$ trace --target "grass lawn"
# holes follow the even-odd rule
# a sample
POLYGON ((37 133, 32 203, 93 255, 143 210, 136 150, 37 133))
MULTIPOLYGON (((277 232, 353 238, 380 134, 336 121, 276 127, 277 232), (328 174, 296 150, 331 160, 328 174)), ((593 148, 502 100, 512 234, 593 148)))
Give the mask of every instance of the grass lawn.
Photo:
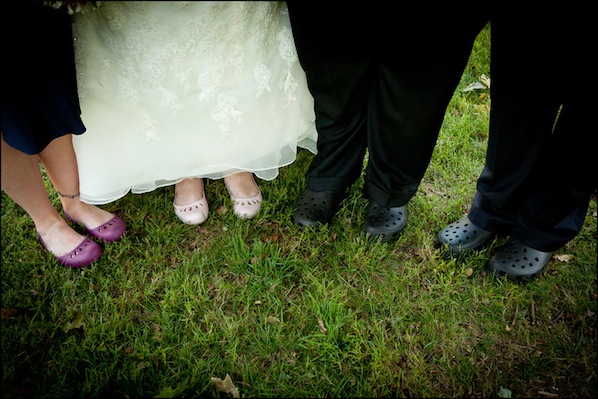
MULTIPOLYGON (((489 29, 479 35, 470 62, 449 107, 431 163, 416 197, 410 202, 408 226, 396 242, 367 241, 361 232, 366 202, 360 196, 363 179, 356 184, 332 223, 319 231, 301 230, 291 223, 292 206, 303 189, 311 154, 300 150, 295 163, 282 169, 278 179, 260 183, 265 203, 257 218, 247 221, 235 218, 222 181, 207 181, 206 191, 212 214, 202 226, 182 225, 172 210, 173 186, 142 195, 131 194, 102 208, 118 214, 130 228, 121 243, 107 244, 100 262, 78 271, 61 267, 37 242, 33 224, 27 214, 2 193, 1 214, 1 349, 3 397, 223 397, 369 397, 595 397, 597 393, 597 243, 596 197, 592 199, 581 234, 557 252, 540 278, 526 285, 492 278, 483 270, 486 260, 503 239, 497 239, 487 249, 454 260, 432 247, 437 231, 467 212, 485 158, 490 99, 488 89, 463 90, 489 76, 489 29)), ((58 208, 60 202, 48 182, 48 189, 58 208)))

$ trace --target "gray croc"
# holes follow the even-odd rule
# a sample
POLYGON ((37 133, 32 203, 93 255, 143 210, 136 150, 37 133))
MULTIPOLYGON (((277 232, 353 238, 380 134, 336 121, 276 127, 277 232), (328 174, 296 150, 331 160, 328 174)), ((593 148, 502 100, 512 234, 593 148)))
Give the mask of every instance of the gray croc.
POLYGON ((306 189, 295 203, 292 219, 293 223, 297 225, 301 228, 310 227, 317 230, 320 226, 330 222, 338 209, 340 204, 344 199, 346 195, 346 191, 324 191, 318 192, 306 189))
POLYGON ((508 243, 498 248, 496 253, 488 262, 486 266, 487 270, 495 276, 506 277, 512 280, 520 282, 526 282, 530 281, 539 275, 543 270, 552 256, 553 252, 544 252, 534 249, 515 240, 510 240, 508 243))
POLYGON ((442 248, 446 247, 450 256, 457 257, 462 253, 478 249, 490 240, 494 238, 496 234, 480 228, 471 222, 467 216, 466 216, 447 226, 438 233, 435 242, 436 246, 442 248))
POLYGON ((405 226, 407 219, 407 205, 396 207, 384 207, 380 205, 373 200, 370 200, 366 211, 364 231, 369 239, 374 239, 381 238, 381 241, 391 241, 397 238, 405 226))

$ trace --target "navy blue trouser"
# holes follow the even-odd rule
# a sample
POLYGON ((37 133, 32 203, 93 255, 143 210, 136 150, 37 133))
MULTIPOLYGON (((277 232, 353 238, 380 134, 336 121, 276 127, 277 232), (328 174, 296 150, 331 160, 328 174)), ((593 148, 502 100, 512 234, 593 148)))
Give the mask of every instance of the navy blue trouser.
POLYGON ((315 191, 346 190, 360 177, 367 154, 364 194, 383 206, 395 207, 404 205, 413 197, 428 166, 448 104, 461 77, 476 36, 486 23, 484 14, 470 15, 461 9, 448 12, 392 11, 381 3, 353 8, 346 3, 342 6, 328 7, 312 3, 292 0, 287 2, 298 56, 307 76, 308 85, 315 101, 316 124, 318 132, 317 152, 310 166, 307 179, 307 188, 315 191))
POLYGON ((521 12, 491 16, 491 106, 489 136, 486 163, 477 183, 477 190, 469 216, 470 220, 483 229, 512 236, 530 247, 547 252, 555 251, 577 235, 583 225, 591 194, 597 189, 595 169, 596 128, 589 123, 590 111, 590 101, 584 92, 588 88, 576 77, 585 70, 583 59, 589 57, 588 48, 582 45, 590 38, 582 21, 571 18, 563 7, 542 13, 542 17, 521 12))

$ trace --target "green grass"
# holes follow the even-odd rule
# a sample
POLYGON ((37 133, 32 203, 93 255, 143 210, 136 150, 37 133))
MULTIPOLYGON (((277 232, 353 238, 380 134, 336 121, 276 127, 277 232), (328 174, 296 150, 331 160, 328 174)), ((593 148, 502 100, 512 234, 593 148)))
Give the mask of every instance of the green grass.
POLYGON ((496 397, 503 387, 515 397, 594 397, 598 393, 596 373, 597 322, 596 198, 592 199, 586 222, 578 236, 555 254, 572 256, 566 263, 553 258, 541 276, 528 285, 493 279, 484 272, 484 263, 501 240, 484 250, 453 261, 432 247, 436 231, 468 211, 485 153, 490 99, 486 91, 463 92, 463 88, 488 74, 489 33, 486 29, 479 37, 466 71, 449 107, 433 158, 416 197, 410 202, 408 226, 395 243, 368 242, 361 233, 366 202, 359 195, 363 181, 357 182, 334 221, 320 231, 301 231, 291 223, 292 206, 304 187, 306 170, 313 155, 305 151, 273 181, 260 183, 265 198, 262 212, 252 221, 242 221, 233 216, 222 181, 209 181, 206 190, 212 211, 207 222, 200 226, 182 225, 172 210, 173 186, 142 195, 130 195, 103 207, 123 217, 130 230, 121 242, 106 245, 102 260, 79 272, 61 267, 38 244, 30 217, 2 193, 1 344, 3 397, 230 397, 212 384, 211 377, 223 379, 229 374, 242 397, 496 397))

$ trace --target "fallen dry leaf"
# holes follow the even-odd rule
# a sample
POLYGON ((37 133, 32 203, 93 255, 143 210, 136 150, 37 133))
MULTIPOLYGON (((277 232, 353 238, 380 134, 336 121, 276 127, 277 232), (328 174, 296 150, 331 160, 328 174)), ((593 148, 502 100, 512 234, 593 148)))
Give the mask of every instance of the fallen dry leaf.
POLYGON ((240 394, 238 389, 233 383, 231 378, 228 372, 224 380, 216 377, 211 377, 211 381, 215 386, 218 391, 230 394, 234 398, 240 398, 240 394))
POLYGON ((327 328, 324 326, 324 322, 320 319, 318 319, 318 323, 320 328, 320 331, 324 334, 328 333, 327 332, 327 328))
POLYGON ((563 254, 559 255, 555 255, 552 257, 562 262, 568 263, 573 257, 572 255, 568 254, 563 254))
POLYGON ((279 324, 280 322, 280 321, 277 317, 273 316, 268 316, 266 319, 266 321, 270 324, 279 324))

